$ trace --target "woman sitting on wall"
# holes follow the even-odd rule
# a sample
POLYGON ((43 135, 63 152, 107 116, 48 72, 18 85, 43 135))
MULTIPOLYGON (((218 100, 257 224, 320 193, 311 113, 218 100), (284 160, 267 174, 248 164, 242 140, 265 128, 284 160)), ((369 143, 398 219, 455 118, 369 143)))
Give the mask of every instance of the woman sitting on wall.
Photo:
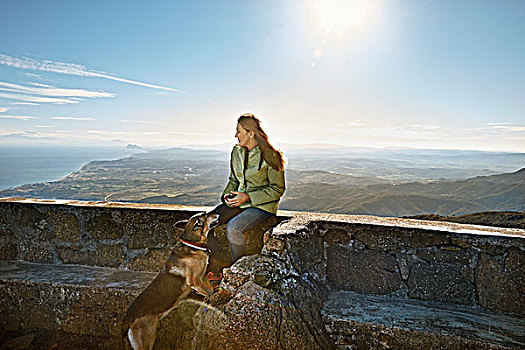
MULTIPOLYGON (((267 135, 261 127, 259 119, 251 114, 245 114, 238 118, 235 136, 238 141, 231 152, 229 180, 221 196, 222 203, 212 211, 220 215, 219 224, 227 223, 226 234, 230 247, 233 263, 246 254, 246 245, 244 233, 261 224, 276 214, 279 202, 285 190, 284 158, 282 152, 274 148, 270 143, 267 135)), ((211 230, 208 236, 208 244, 213 256, 218 247, 216 239, 211 230)), ((208 274, 209 279, 214 279, 213 274, 208 274)))

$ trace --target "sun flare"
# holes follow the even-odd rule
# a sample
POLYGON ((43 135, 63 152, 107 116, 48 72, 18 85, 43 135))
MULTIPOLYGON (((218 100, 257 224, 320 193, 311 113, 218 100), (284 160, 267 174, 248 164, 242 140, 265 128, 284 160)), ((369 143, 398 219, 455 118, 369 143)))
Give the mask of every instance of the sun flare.
POLYGON ((373 0, 313 0, 312 5, 315 15, 324 31, 328 34, 334 33, 338 34, 342 34, 347 31, 353 29, 359 29, 369 23, 371 20, 373 9, 373 0))

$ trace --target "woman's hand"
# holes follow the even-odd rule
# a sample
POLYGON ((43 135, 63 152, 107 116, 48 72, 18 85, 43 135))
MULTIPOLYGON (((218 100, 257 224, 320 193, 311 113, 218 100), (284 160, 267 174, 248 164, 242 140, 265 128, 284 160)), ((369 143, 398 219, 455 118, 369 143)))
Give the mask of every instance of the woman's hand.
POLYGON ((237 207, 246 202, 250 200, 250 197, 245 193, 233 191, 231 193, 236 196, 232 197, 234 198, 227 198, 225 197, 226 202, 234 207, 237 207))

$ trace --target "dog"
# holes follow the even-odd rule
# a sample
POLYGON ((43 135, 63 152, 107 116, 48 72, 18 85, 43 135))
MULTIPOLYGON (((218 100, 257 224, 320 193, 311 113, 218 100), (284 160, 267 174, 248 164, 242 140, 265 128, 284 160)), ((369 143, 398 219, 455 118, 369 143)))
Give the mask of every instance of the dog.
POLYGON ((185 225, 184 231, 179 242, 174 248, 159 274, 133 302, 128 309, 123 319, 121 328, 124 348, 138 350, 153 349, 156 337, 156 331, 159 320, 168 314, 180 304, 193 290, 202 295, 207 296, 211 295, 214 290, 210 282, 205 277, 209 256, 209 251, 206 247, 208 230, 218 225, 218 214, 206 213, 201 213, 193 216, 188 220, 176 222, 175 227, 181 227, 185 225))

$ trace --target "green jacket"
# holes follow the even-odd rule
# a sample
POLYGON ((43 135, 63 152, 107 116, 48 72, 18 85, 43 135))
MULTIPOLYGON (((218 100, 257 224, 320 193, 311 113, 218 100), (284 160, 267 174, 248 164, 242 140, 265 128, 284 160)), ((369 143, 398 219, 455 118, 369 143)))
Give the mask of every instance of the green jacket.
POLYGON ((267 164, 262 155, 258 145, 248 153, 248 165, 246 169, 246 181, 244 181, 244 162, 246 149, 237 145, 233 149, 231 155, 229 180, 223 192, 223 196, 233 191, 242 192, 249 195, 251 200, 240 205, 241 209, 252 207, 259 208, 273 214, 277 212, 279 201, 285 190, 285 180, 284 171, 277 171, 267 164))

